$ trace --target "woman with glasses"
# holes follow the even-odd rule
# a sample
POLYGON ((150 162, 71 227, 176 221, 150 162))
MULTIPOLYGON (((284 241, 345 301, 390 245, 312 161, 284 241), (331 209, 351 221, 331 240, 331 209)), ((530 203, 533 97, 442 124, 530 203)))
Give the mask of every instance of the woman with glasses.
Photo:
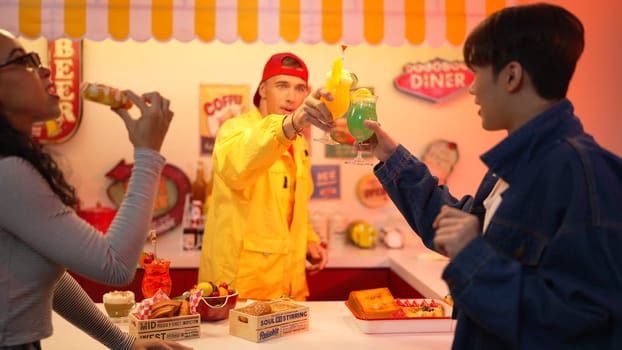
POLYGON ((76 215, 73 207, 76 203, 75 189, 67 181, 55 161, 30 136, 33 123, 51 120, 60 115, 59 97, 50 78, 50 70, 42 66, 37 53, 26 53, 18 41, 8 31, 0 31, 0 349, 41 349, 40 340, 52 334, 52 309, 111 349, 190 349, 180 344, 167 341, 137 339, 122 331, 101 312, 66 270, 70 270, 99 282, 114 285, 125 285, 133 280, 136 265, 148 231, 157 185, 165 160, 159 152, 173 115, 167 99, 154 92, 139 96, 128 90, 128 95, 140 111, 140 117, 135 119, 124 109, 114 110, 124 122, 134 149, 135 161, 126 196, 107 234, 103 235, 76 215))

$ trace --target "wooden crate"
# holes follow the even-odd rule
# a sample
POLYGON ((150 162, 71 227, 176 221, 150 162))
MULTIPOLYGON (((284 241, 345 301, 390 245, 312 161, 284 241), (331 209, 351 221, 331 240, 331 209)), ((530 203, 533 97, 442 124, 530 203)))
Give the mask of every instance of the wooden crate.
POLYGON ((160 318, 144 320, 140 320, 132 313, 129 317, 129 333, 139 338, 154 338, 170 340, 175 340, 199 338, 200 334, 200 325, 201 323, 199 314, 172 317, 168 318, 160 318))
POLYGON ((229 334, 256 342, 263 342, 272 339, 308 330, 309 328, 309 308, 289 301, 275 301, 270 303, 283 310, 273 312, 260 316, 251 315, 242 311, 243 308, 234 309, 230 311, 229 320, 229 334))

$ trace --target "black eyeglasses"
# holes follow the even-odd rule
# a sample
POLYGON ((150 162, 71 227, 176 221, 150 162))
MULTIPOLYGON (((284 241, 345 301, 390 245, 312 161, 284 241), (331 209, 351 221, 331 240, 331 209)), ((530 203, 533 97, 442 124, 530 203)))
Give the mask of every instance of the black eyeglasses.
POLYGON ((38 54, 34 52, 31 52, 15 58, 4 63, 0 65, 0 69, 10 65, 17 65, 22 66, 31 72, 36 70, 41 67, 41 62, 40 58, 38 54))

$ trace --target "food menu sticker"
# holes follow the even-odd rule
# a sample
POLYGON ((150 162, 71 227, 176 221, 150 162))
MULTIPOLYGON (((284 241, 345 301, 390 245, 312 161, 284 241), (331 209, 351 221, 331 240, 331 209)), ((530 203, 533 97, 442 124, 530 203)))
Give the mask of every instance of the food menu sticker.
POLYGON ((314 191, 311 197, 313 199, 340 199, 340 165, 313 165, 311 169, 313 181, 314 181, 314 191))
POLYGON ((361 204, 369 208, 378 208, 383 206, 390 201, 390 199, 387 194, 382 185, 373 173, 371 173, 364 176, 358 181, 356 189, 357 197, 361 204))
POLYGON ((199 89, 200 97, 200 118, 199 122, 200 138, 200 154, 205 155, 212 154, 215 138, 220 127, 226 120, 248 111, 250 90, 248 85, 223 85, 201 84, 199 89))
POLYGON ((459 157, 457 144, 449 141, 440 139, 441 140, 436 140, 429 143, 424 152, 421 160, 427 165, 431 173, 438 178, 439 185, 445 184, 449 175, 451 174, 454 166, 457 162, 459 157))

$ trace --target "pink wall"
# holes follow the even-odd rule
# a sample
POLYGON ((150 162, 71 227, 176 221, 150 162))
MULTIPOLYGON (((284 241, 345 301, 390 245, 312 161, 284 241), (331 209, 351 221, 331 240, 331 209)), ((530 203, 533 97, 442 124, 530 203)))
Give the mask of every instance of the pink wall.
MULTIPOLYGON (((150 91, 155 87, 174 102, 176 117, 163 148, 167 160, 191 176, 198 156, 198 99, 197 86, 202 83, 248 84, 253 91, 258 81, 257 69, 270 54, 279 51, 294 51, 306 60, 311 73, 310 82, 313 87, 323 84, 323 76, 339 47, 320 43, 313 45, 279 43, 268 45, 261 43, 248 44, 237 42, 232 44, 170 41, 165 43, 149 41, 143 43, 106 41, 98 42, 84 41, 83 79, 103 82, 137 91, 150 91), (236 69, 225 69, 233 62, 236 69), (184 65, 179 64, 180 57, 184 57, 184 65), (143 57, 158 57, 147 60, 143 57)), ((448 59, 462 59, 460 47, 436 48, 403 46, 399 47, 361 45, 348 48, 347 68, 359 74, 362 85, 374 86, 380 98, 378 108, 384 127, 416 155, 420 155, 427 143, 439 137, 457 142, 461 157, 447 183, 455 196, 474 193, 486 169, 478 157, 506 136, 502 132, 489 132, 482 129, 473 96, 464 93, 441 104, 432 104, 397 91, 392 84, 393 77, 400 74, 405 63, 441 57, 448 59)), ((622 33, 622 23, 618 17, 622 9, 622 2, 595 0, 551 0, 573 11, 585 23, 587 44, 568 94, 586 128, 603 145, 622 157, 622 120, 617 113, 622 107, 622 99, 614 88, 622 74, 622 50, 619 43, 622 33)), ((102 142, 102 135, 126 135, 123 125, 103 106, 86 103, 79 132, 67 143, 54 146, 56 152, 62 154, 67 174, 88 207, 98 201, 109 206, 106 189, 110 181, 104 176, 121 158, 132 159, 131 145, 123 137, 112 143, 102 142)), ((340 200, 314 200, 310 202, 310 211, 320 210, 325 212, 342 211, 351 219, 365 218, 374 223, 394 220, 397 215, 391 203, 380 209, 365 208, 359 203, 354 189, 357 181, 371 170, 364 167, 341 166, 342 196, 340 200)), ((312 141, 313 164, 342 164, 344 160, 326 158, 321 144, 312 141)), ((179 235, 167 235, 176 246, 179 242, 179 235)), ((516 0, 520 3, 537 2, 533 0, 516 0)))
MULTIPOLYGON (((619 42, 622 35, 622 22, 619 15, 622 10, 622 2, 616 1, 556 0, 548 2, 560 5, 571 11, 583 22, 586 33, 586 47, 583 55, 579 62, 575 75, 570 87, 569 96, 576 108, 576 113, 581 119, 587 131, 596 137, 600 144, 622 157, 622 138, 620 134, 622 130, 622 97, 617 90, 619 81, 622 76, 622 47, 619 42)), ((526 0, 521 0, 520 3, 534 3, 540 1, 526 0)))

